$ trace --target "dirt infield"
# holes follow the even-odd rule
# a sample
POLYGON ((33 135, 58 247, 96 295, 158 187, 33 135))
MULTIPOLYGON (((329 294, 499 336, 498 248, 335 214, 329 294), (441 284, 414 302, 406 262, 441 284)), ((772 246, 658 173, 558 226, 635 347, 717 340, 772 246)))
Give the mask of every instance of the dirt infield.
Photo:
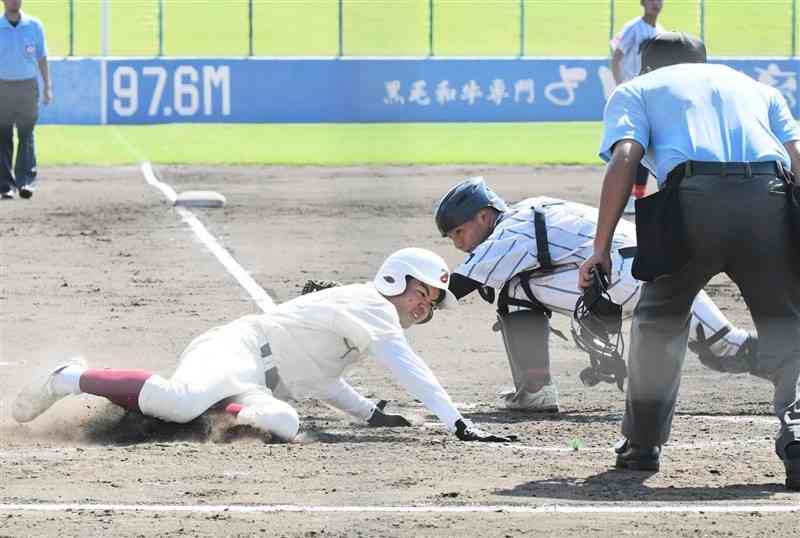
MULTIPOLYGON (((0 202, 0 536, 490 536, 553 535, 764 536, 796 534, 798 512, 780 511, 800 506, 800 497, 783 491, 784 469, 773 453, 772 390, 764 380, 709 372, 688 354, 674 431, 659 474, 613 471, 611 445, 618 439, 623 397, 612 385, 583 388, 577 376, 588 360, 571 343, 552 338, 553 361, 564 413, 553 417, 511 414, 495 409, 495 392, 511 383, 501 337, 491 331, 494 307, 470 297, 456 315, 438 315, 434 323, 411 329, 409 337, 467 416, 491 431, 519 434, 519 444, 489 446, 459 442, 374 363, 357 370, 349 379, 366 397, 391 399, 390 407, 415 418, 416 428, 370 430, 311 400, 297 404, 302 423, 300 440, 290 445, 264 444, 259 438, 221 440, 216 416, 170 436, 134 426, 118 409, 93 397, 69 398, 26 427, 13 424, 9 406, 21 383, 65 356, 81 352, 95 366, 145 368, 169 374, 180 352, 193 336, 215 325, 259 310, 247 294, 214 258, 137 167, 44 169, 42 190, 32 199, 0 202)), ((177 189, 217 189, 229 199, 225 209, 193 211, 208 229, 277 302, 295 297, 306 277, 367 281, 387 253, 409 245, 433 248, 454 265, 462 256, 435 232, 430 212, 437 197, 465 174, 483 174, 507 200, 544 193, 597 205, 602 172, 595 168, 480 168, 476 167, 286 168, 165 166, 157 169, 162 180, 177 189)), ((734 285, 719 277, 707 289, 728 318, 747 329, 753 325, 734 285)), ((568 322, 556 317, 553 326, 568 333, 568 322)))

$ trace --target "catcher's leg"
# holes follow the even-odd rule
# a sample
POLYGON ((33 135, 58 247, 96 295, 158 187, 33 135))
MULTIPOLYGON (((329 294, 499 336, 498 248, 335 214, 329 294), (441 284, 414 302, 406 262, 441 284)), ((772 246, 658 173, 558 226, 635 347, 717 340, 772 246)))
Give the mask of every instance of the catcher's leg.
POLYGON ((250 426, 269 433, 283 441, 289 442, 294 439, 298 432, 300 423, 298 413, 289 404, 274 397, 269 389, 265 387, 258 387, 232 398, 230 403, 225 407, 226 412, 234 416, 237 424, 250 426))
POLYGON ((620 250, 612 251, 612 274, 610 278, 608 290, 609 295, 612 301, 622 307, 622 313, 623 319, 627 319, 631 317, 641 294, 642 282, 636 279, 632 275, 633 255, 634 251, 623 249, 624 255, 620 254, 620 250))
POLYGON ((549 319, 543 311, 531 310, 520 310, 504 315, 498 315, 499 322, 516 390, 501 395, 501 404, 504 408, 537 412, 559 412, 556 386, 552 382, 550 371, 549 340, 549 319))
POLYGON ((698 354, 699 359, 703 365, 713 370, 730 373, 747 373, 751 371, 754 364, 756 349, 756 339, 748 334, 745 330, 735 327, 724 315, 705 292, 701 290, 696 297, 692 305, 692 315, 690 323, 689 349, 698 354))

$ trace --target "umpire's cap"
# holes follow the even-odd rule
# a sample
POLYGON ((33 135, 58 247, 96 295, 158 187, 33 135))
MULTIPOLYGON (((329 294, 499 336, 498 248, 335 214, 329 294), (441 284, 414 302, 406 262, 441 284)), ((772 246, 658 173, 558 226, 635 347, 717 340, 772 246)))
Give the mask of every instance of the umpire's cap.
POLYGON ((501 212, 507 211, 508 207, 504 201, 485 184, 483 177, 471 177, 454 186, 438 203, 434 213, 436 224, 443 238, 455 228, 470 220, 482 209, 486 207, 491 207, 501 212))
POLYGON ((642 66, 640 74, 644 74, 662 67, 684 63, 706 63, 707 59, 706 47, 700 39, 683 32, 663 32, 643 42, 640 49, 642 66))

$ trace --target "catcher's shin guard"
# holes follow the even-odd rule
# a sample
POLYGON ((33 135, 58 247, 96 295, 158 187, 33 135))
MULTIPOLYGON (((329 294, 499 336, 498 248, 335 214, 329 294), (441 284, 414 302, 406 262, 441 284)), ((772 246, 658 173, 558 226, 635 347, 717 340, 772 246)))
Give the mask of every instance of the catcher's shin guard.
POLYGON ((537 310, 521 310, 498 315, 498 325, 502 335, 517 393, 523 390, 534 391, 538 390, 543 386, 551 383, 549 345, 549 319, 545 312, 537 310))
POLYGON ((739 346, 735 354, 726 356, 716 356, 712 350, 712 346, 730 332, 730 327, 725 327, 707 338, 702 324, 697 324, 695 341, 688 343, 689 349, 698 355, 698 359, 705 367, 718 372, 737 374, 746 373, 755 374, 757 370, 756 363, 758 343, 757 339, 751 335, 739 346))

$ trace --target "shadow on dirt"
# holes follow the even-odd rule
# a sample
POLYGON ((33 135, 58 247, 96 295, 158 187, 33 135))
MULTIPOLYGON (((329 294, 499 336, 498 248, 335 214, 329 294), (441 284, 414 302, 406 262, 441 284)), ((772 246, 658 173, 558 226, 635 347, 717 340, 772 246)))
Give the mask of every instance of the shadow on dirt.
POLYGON ((254 439, 269 443, 273 442, 270 436, 247 426, 235 425, 231 417, 221 412, 208 412, 190 422, 183 424, 167 422, 132 411, 124 411, 110 403, 106 408, 83 424, 84 437, 87 442, 104 445, 125 445, 158 442, 176 442, 180 441, 226 443, 247 439, 254 439))
POLYGON ((573 412, 565 411, 558 413, 536 413, 517 411, 504 411, 464 413, 464 417, 481 424, 514 424, 534 421, 565 422, 580 424, 595 424, 599 422, 612 423, 619 423, 622 419, 622 412, 609 412, 605 410, 582 410, 573 412))
POLYGON ((350 432, 328 432, 321 430, 314 430, 302 432, 298 440, 302 443, 312 443, 333 444, 354 443, 358 444, 369 443, 390 443, 394 445, 405 444, 417 446, 421 444, 419 437, 415 435, 402 435, 395 433, 393 429, 381 428, 377 431, 364 429, 355 429, 350 432))
POLYGON ((496 490, 495 494, 502 496, 534 498, 552 498, 581 501, 611 502, 620 501, 659 502, 712 501, 768 498, 775 494, 786 491, 783 485, 778 483, 758 484, 735 484, 719 487, 677 487, 671 486, 654 488, 643 483, 655 473, 651 472, 608 470, 585 479, 565 477, 534 481, 521 484, 512 489, 496 490))

